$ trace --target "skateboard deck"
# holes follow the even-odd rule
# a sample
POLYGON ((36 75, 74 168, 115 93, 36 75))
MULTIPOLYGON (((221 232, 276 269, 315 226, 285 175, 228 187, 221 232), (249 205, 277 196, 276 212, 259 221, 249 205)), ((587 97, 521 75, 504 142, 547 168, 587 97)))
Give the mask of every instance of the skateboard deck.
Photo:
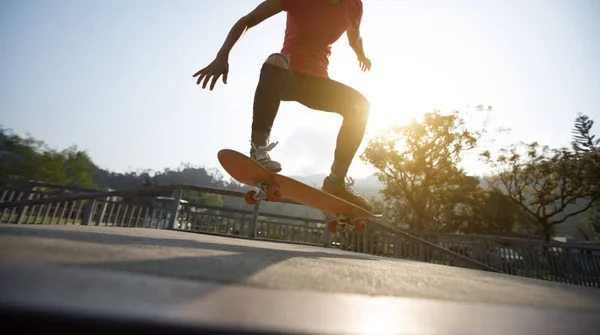
POLYGON ((374 214, 349 202, 284 175, 272 172, 266 169, 249 157, 239 152, 229 149, 222 149, 217 154, 219 162, 231 177, 239 182, 250 186, 259 188, 259 191, 249 190, 244 197, 247 204, 255 204, 259 201, 266 201, 277 202, 285 198, 318 210, 333 219, 328 222, 328 229, 333 232, 341 230, 355 230, 363 233, 366 228, 366 222, 362 219, 379 218, 381 214, 374 214))

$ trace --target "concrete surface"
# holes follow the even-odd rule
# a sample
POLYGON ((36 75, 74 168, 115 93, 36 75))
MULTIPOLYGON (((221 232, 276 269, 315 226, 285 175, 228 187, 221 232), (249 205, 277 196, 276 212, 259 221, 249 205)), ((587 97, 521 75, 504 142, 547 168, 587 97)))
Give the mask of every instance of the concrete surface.
MULTIPOLYGON (((538 322, 519 330, 533 331, 529 327, 547 327, 534 313, 554 321, 554 329, 570 331, 577 327, 591 327, 592 318, 584 318, 600 312, 600 290, 513 276, 411 261, 393 259, 309 246, 249 240, 152 229, 65 226, 0 226, 0 259, 4 268, 2 284, 6 290, 10 290, 12 299, 34 302, 61 300, 60 296, 51 296, 60 292, 65 304, 71 287, 84 287, 100 276, 129 276, 122 286, 143 282, 147 283, 146 288, 163 285, 151 281, 170 280, 177 285, 191 285, 187 292, 197 291, 200 296, 213 302, 194 303, 196 307, 205 305, 203 316, 207 315, 208 306, 230 311, 230 317, 212 315, 212 320, 222 319, 226 323, 241 319, 264 326, 290 321, 283 316, 265 321, 255 315, 257 310, 268 310, 272 313, 283 313, 282 301, 291 301, 304 306, 304 317, 322 315, 324 309, 306 310, 310 303, 331 304, 333 300, 340 306, 370 306, 370 310, 393 309, 407 313, 429 313, 437 309, 446 311, 445 317, 437 316, 438 325, 456 324, 457 320, 475 320, 463 333, 482 333, 481 320, 475 321, 477 313, 498 323, 493 330, 503 334, 511 322, 518 326, 517 315, 524 322, 538 322), (556 322, 559 315, 568 317, 559 329, 556 322), (43 274, 53 281, 42 281, 43 274), (32 265, 29 269, 19 266, 32 265)), ((328 318, 311 326, 333 322, 339 328, 317 328, 317 332, 347 330, 343 324, 328 318)), ((396 328, 413 334, 419 324, 406 321, 394 324, 396 328)), ((88 288, 96 300, 111 280, 107 277, 101 281, 102 285, 88 288)), ((150 290, 157 295, 152 299, 168 302, 170 295, 150 290)), ((73 295, 74 306, 81 306, 82 291, 73 295)), ((177 314, 189 309, 189 300, 184 308, 178 307, 177 314)), ((364 322, 352 329, 364 329, 366 320, 358 318, 364 322)), ((429 328, 420 329, 430 334, 433 323, 429 320, 429 328)), ((148 297, 152 293, 138 292, 139 296, 148 297)), ((101 295, 119 297, 120 292, 101 295)), ((132 288, 124 291, 133 294, 132 288)))

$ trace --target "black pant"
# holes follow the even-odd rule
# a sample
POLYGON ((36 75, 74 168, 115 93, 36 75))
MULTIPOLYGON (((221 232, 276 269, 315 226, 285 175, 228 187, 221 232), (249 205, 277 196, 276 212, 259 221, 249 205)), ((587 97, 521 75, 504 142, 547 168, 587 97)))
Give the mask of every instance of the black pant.
POLYGON ((319 78, 268 64, 263 64, 259 82, 255 93, 252 130, 252 141, 257 145, 266 145, 281 101, 295 101, 311 109, 337 113, 343 117, 343 121, 337 137, 335 153, 335 160, 331 168, 332 172, 340 176, 346 176, 349 167, 363 139, 369 113, 369 102, 360 92, 344 84, 328 78, 319 78))

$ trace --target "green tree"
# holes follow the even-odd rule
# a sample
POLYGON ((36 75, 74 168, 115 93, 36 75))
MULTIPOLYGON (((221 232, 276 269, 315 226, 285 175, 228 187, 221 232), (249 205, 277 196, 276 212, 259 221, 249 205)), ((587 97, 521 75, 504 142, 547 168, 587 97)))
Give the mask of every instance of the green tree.
POLYGON ((11 130, 2 127, 0 130, 0 149, 2 153, 0 156, 0 177, 5 178, 9 178, 31 180, 38 164, 38 158, 40 154, 45 148, 44 143, 36 140, 30 136, 23 138, 15 134, 11 130))
POLYGON ((524 235, 532 232, 534 223, 529 215, 521 209, 521 207, 514 203, 510 197, 505 194, 499 188, 493 188, 482 193, 479 203, 471 205, 475 212, 471 217, 471 222, 462 230, 466 233, 494 235, 503 236, 524 235))
POLYGON ((223 200, 222 196, 218 194, 199 192, 189 191, 185 191, 182 197, 184 200, 188 201, 192 204, 209 206, 222 207, 223 205, 223 200))
POLYGON ((572 131, 573 140, 571 144, 575 152, 592 152, 597 151, 600 143, 600 138, 595 140, 595 135, 591 134, 591 130, 594 124, 594 120, 590 118, 586 114, 579 113, 576 118, 574 127, 572 131))
POLYGON ((456 221, 461 219, 470 211, 469 204, 474 201, 475 193, 479 192, 479 185, 475 179, 466 175, 459 165, 465 152, 476 147, 483 133, 483 129, 479 131, 468 130, 465 120, 457 111, 444 116, 438 111, 424 114, 424 120, 420 123, 414 120, 406 126, 394 125, 370 142, 361 157, 362 160, 371 164, 379 171, 375 174, 384 185, 382 193, 384 199, 392 209, 396 220, 406 222, 411 229, 447 230, 456 228, 456 221))
MULTIPOLYGON (((595 135, 592 134, 592 128, 595 122, 585 114, 579 113, 576 118, 574 127, 572 131, 572 147, 587 171, 587 183, 596 188, 600 188, 600 139, 595 139, 595 135)), ((600 201, 597 201, 583 221, 594 233, 596 237, 600 237, 600 201)))
POLYGON ((587 183, 587 170, 578 158, 572 151, 565 149, 552 149, 535 143, 512 145, 502 149, 496 159, 492 159, 490 152, 485 152, 482 156, 483 160, 498 173, 492 179, 493 185, 506 191, 511 199, 534 218, 540 229, 545 241, 549 241, 553 234, 556 225, 564 222, 569 218, 589 209, 599 196, 596 188, 587 183), (590 199, 588 204, 570 211, 579 199, 590 199))
POLYGON ((4 154, 0 156, 1 161, 0 168, 0 177, 35 181, 90 188, 97 187, 93 181, 93 174, 96 168, 89 156, 86 152, 79 150, 75 145, 61 151, 48 148, 46 144, 31 137, 23 138, 6 129, 0 128, 0 148, 4 154))
POLYGON ((591 211, 584 219, 584 222, 590 229, 593 233, 595 237, 596 238, 600 238, 600 205, 595 204, 591 211))

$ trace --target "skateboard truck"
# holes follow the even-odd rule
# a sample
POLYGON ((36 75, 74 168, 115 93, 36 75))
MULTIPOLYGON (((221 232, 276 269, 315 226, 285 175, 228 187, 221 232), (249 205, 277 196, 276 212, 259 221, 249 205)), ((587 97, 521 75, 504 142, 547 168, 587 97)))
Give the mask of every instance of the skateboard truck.
POLYGON ((357 220, 351 216, 345 215, 336 215, 332 217, 326 214, 326 219, 330 219, 327 226, 330 232, 335 233, 335 232, 354 231, 361 233, 364 233, 366 230, 366 221, 362 219, 357 220))
POLYGON ((261 201, 265 201, 277 202, 281 201, 282 197, 281 193, 279 189, 279 185, 274 183, 270 184, 262 182, 257 182, 255 186, 259 188, 259 191, 251 190, 245 193, 245 202, 249 205, 254 205, 261 201))
MULTIPOLYGON (((282 197, 278 184, 274 183, 267 183, 259 181, 254 184, 260 189, 257 191, 253 190, 247 191, 244 198, 246 203, 249 205, 254 205, 261 201, 266 201, 277 202, 281 201, 282 197)), ((324 212, 326 219, 329 219, 328 224, 328 228, 332 233, 346 231, 355 231, 363 234, 366 230, 366 221, 361 219, 356 220, 354 217, 344 214, 331 216, 324 212)))

